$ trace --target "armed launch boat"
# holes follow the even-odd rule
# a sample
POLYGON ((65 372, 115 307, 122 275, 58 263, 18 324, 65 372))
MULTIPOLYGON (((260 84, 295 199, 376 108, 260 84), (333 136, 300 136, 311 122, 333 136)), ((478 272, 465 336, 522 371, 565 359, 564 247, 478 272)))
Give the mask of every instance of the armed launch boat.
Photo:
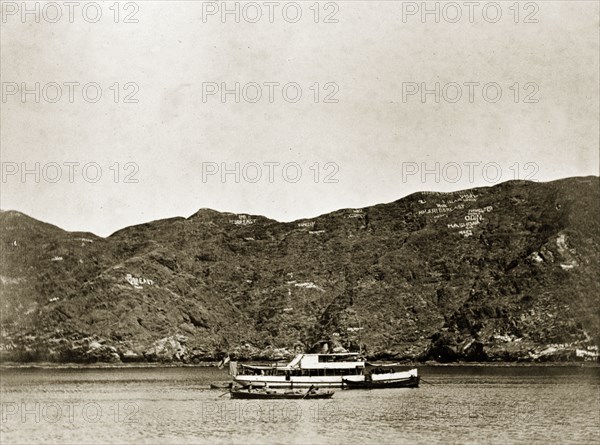
POLYGON ((299 354, 290 362, 284 365, 277 364, 264 366, 239 364, 235 362, 230 362, 230 373, 236 383, 245 386, 265 386, 275 388, 341 387, 352 388, 401 387, 418 387, 419 381, 417 369, 403 370, 400 364, 377 365, 368 363, 359 357, 359 353, 334 353, 330 354, 299 354))

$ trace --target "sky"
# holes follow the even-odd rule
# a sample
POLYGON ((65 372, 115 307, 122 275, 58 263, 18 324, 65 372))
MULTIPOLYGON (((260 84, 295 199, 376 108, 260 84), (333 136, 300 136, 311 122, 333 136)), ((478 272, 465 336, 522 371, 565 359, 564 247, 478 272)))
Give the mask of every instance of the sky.
POLYGON ((17 210, 70 231, 90 231, 104 237, 123 227, 163 218, 191 215, 201 208, 265 216, 284 222, 311 217, 342 208, 357 208, 395 200, 419 190, 450 191, 492 185, 512 179, 548 181, 566 177, 599 174, 599 3, 594 1, 508 2, 481 2, 472 10, 462 2, 428 2, 423 12, 422 2, 364 1, 310 2, 226 2, 178 1, 119 2, 53 2, 24 3, 3 1, 0 34, 0 150, 2 166, 1 209, 17 210))

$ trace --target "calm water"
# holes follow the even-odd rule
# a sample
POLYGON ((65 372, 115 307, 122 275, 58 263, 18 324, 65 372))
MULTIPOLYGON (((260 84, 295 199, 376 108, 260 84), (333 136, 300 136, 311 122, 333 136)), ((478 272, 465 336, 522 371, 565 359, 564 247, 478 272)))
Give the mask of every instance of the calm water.
POLYGON ((397 389, 362 391, 338 390, 332 400, 268 401, 234 401, 220 390, 209 390, 208 384, 228 379, 225 371, 209 368, 35 369, 6 369, 1 371, 1 399, 0 440, 2 444, 25 443, 306 443, 600 443, 600 369, 575 367, 420 367, 424 381, 419 389, 397 389))

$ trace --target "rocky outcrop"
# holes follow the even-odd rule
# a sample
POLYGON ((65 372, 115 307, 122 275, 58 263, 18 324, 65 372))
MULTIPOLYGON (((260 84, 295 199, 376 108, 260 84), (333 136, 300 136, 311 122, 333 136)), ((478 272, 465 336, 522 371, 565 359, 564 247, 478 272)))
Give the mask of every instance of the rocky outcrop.
POLYGON ((145 358, 149 361, 165 362, 176 361, 182 361, 189 355, 186 346, 185 347, 186 340, 185 336, 178 335, 176 336, 166 337, 156 341, 152 345, 144 354, 145 358))

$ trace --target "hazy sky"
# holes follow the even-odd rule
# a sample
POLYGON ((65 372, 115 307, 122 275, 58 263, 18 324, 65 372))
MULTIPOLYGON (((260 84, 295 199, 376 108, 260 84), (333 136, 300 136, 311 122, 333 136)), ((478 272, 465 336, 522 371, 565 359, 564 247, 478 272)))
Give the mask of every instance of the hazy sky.
POLYGON ((313 216, 341 208, 360 207, 394 200, 418 190, 457 190, 501 182, 516 177, 546 181, 569 176, 599 174, 599 2, 521 2, 517 12, 511 2, 500 2, 500 10, 484 1, 472 11, 463 2, 439 3, 440 17, 421 15, 420 2, 366 1, 338 2, 296 2, 255 3, 227 2, 230 10, 240 9, 239 24, 234 13, 221 17, 222 2, 120 2, 118 18, 112 2, 80 2, 72 11, 63 3, 27 2, 33 12, 23 15, 22 2, 2 2, 1 59, 2 100, 1 105, 2 209, 14 209, 69 230, 86 230, 105 236, 124 226, 172 216, 188 216, 201 208, 263 215, 284 221, 313 216), (239 183, 234 173, 221 177, 222 164, 233 172, 239 162, 239 183), (221 97, 222 86, 234 91, 238 81, 240 92, 221 97), (96 83, 103 92, 96 102, 96 83), (33 92, 22 97, 23 86, 33 92), (422 97, 423 87, 433 92, 422 97), (33 173, 22 176, 24 166, 33 173), (93 24, 98 10, 103 15, 93 24), (299 10, 303 16, 293 24, 299 10))

